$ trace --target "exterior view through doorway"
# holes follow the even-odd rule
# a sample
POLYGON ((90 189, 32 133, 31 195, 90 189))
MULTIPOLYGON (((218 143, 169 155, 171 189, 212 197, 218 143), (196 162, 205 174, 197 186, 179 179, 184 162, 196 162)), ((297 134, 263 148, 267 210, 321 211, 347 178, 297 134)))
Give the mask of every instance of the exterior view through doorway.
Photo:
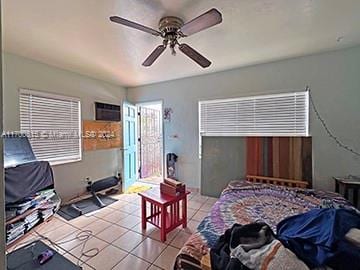
POLYGON ((163 106, 162 101, 156 101, 137 104, 138 118, 138 170, 138 178, 140 182, 151 184, 158 184, 163 181, 164 169, 163 136, 163 106))

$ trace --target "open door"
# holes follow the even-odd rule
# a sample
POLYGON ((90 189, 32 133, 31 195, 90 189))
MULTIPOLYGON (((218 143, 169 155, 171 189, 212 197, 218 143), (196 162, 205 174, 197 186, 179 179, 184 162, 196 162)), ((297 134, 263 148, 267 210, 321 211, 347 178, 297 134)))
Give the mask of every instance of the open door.
POLYGON ((162 135, 160 121, 161 121, 160 114, 160 110, 155 109, 146 107, 140 107, 140 155, 141 157, 140 178, 157 177, 161 177, 162 171, 162 151, 161 147, 162 135))
POLYGON ((138 147, 139 169, 139 175, 140 181, 155 184, 162 182, 163 178, 163 136, 162 113, 162 101, 155 101, 151 102, 137 104, 139 117, 138 116, 139 142, 138 147))
POLYGON ((137 170, 136 166, 137 162, 137 132, 136 128, 137 124, 136 122, 137 118, 137 110, 136 106, 128 103, 123 103, 123 129, 124 151, 124 172, 123 191, 126 191, 137 179, 137 170))

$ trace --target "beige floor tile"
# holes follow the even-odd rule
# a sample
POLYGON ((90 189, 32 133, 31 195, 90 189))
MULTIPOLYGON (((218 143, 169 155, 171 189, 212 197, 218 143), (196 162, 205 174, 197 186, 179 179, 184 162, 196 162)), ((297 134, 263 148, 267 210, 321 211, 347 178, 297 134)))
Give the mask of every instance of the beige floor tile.
POLYGON ((196 201, 194 201, 190 200, 187 205, 189 209, 190 208, 196 210, 197 210, 204 204, 196 201))
POLYGON ((82 269, 83 270, 99 270, 97 269, 96 269, 84 263, 84 264, 81 265, 82 269))
POLYGON ((196 213, 192 218, 192 220, 201 221, 208 215, 208 212, 205 212, 200 210, 196 212, 196 213))
POLYGON ((85 262, 91 258, 88 257, 97 252, 93 249, 97 249, 99 252, 109 245, 108 243, 97 238, 93 237, 92 237, 84 244, 82 244, 69 251, 69 253, 76 257, 81 258, 81 260, 85 262), (85 256, 84 254, 85 253, 89 256, 85 256))
POLYGON ((132 251, 130 252, 134 255, 147 261, 148 262, 153 263, 155 260, 166 247, 166 245, 150 238, 146 238, 145 240, 132 251))
POLYGON ((119 208, 120 211, 130 214, 136 211, 139 211, 140 207, 136 205, 128 203, 129 204, 122 206, 124 207, 119 208))
POLYGON ((108 227, 112 225, 113 224, 109 222, 104 220, 98 219, 83 228, 83 230, 87 230, 91 231, 93 235, 95 235, 106 229, 108 227))
MULTIPOLYGON (((177 228, 176 228, 170 232, 166 234, 166 241, 163 243, 169 244, 181 230, 182 227, 181 226, 177 228)), ((153 232, 149 234, 149 237, 160 242, 161 242, 160 231, 161 230, 157 228, 156 230, 153 230, 153 232)))
POLYGON ((197 228, 200 223, 199 221, 191 220, 187 223, 187 228, 183 229, 183 231, 188 232, 186 233, 192 234, 196 232, 197 230, 197 228))
POLYGON ((218 201, 219 198, 213 197, 209 197, 207 201, 207 203, 213 203, 213 204, 218 201))
POLYGON ((137 200, 139 197, 139 195, 135 193, 133 194, 124 194, 120 197, 118 198, 123 201, 130 202, 137 200))
POLYGON ((131 230, 146 236, 150 235, 153 231, 158 230, 159 230, 158 228, 153 225, 149 223, 146 224, 146 229, 144 230, 143 231, 141 221, 140 223, 131 229, 131 230))
POLYGON ((190 220, 196 213, 198 211, 190 208, 188 209, 187 210, 187 219, 190 220))
POLYGON ((195 201, 201 203, 205 203, 208 199, 208 197, 200 195, 196 195, 192 197, 191 201, 195 201))
POLYGON ((44 234, 51 231, 56 229, 64 225, 65 223, 62 219, 55 217, 49 220, 49 221, 44 223, 36 229, 39 233, 44 234))
POLYGON ((121 200, 120 200, 116 202, 108 206, 108 207, 112 209, 119 210, 123 207, 129 203, 121 200))
POLYGON ((135 216, 130 215, 126 217, 117 222, 116 224, 125 228, 131 229, 132 228, 139 224, 141 221, 141 219, 140 218, 135 216))
POLYGON ((134 210, 136 211, 131 212, 131 215, 136 216, 141 218, 142 214, 142 211, 140 207, 139 208, 139 209, 134 210))
POLYGON ((204 204, 203 204, 199 210, 207 212, 211 212, 210 211, 212 208, 213 204, 210 204, 206 203, 204 204))
POLYGON ((114 245, 122 249, 130 252, 133 249, 141 243, 145 238, 146 237, 142 235, 132 231, 128 231, 112 243, 114 245))
MULTIPOLYGON (((77 258, 71 254, 70 253, 66 253, 62 255, 73 263, 78 266, 80 266, 84 269, 86 269, 85 267, 85 263, 81 260, 77 258)), ((89 268, 87 269, 93 269, 91 268, 87 267, 89 268)))
POLYGON ((152 265, 146 270, 164 270, 154 265, 152 265))
POLYGON ((100 239, 109 243, 111 243, 113 242, 128 231, 128 229, 115 225, 110 225, 112 226, 108 227, 104 230, 96 235, 96 237, 100 239))
POLYGON ((68 222, 68 224, 70 224, 80 229, 82 229, 84 227, 97 220, 98 219, 94 216, 87 216, 83 215, 68 222))
POLYGON ((109 214, 114 212, 115 210, 109 207, 106 207, 102 208, 99 210, 95 212, 94 211, 94 216, 100 218, 101 218, 109 214))
POLYGON ((114 212, 107 215, 101 218, 104 220, 112 223, 113 223, 117 224, 120 220, 128 216, 128 215, 129 214, 118 211, 115 211, 114 209, 114 212))
POLYGON ((176 257, 179 251, 179 249, 169 246, 168 246, 156 260, 154 263, 155 265, 160 267, 164 269, 173 269, 176 257))
POLYGON ((110 245, 105 248, 96 256, 88 260, 87 263, 91 266, 96 269, 106 270, 110 270, 122 260, 127 254, 126 252, 114 246, 110 245))
POLYGON ((131 254, 129 254, 112 269, 115 270, 125 270, 130 269, 139 270, 143 270, 147 269, 150 265, 149 263, 131 254))
POLYGON ((81 237, 85 234, 80 231, 81 230, 77 230, 56 242, 58 243, 57 244, 61 246, 61 248, 67 251, 69 251, 74 248, 83 243, 84 241, 81 237))
POLYGON ((50 239, 55 242, 65 237, 70 234, 74 233, 76 230, 77 232, 77 228, 67 224, 65 224, 60 227, 56 229, 44 234, 44 236, 48 237, 50 239))
POLYGON ((191 234, 188 233, 182 230, 182 231, 179 232, 171 242, 170 245, 175 247, 177 248, 181 248, 183 247, 185 243, 191 235, 191 234))
POLYGON ((128 202, 132 204, 133 204, 139 207, 141 206, 141 197, 139 196, 136 197, 138 198, 133 198, 135 199, 128 202))

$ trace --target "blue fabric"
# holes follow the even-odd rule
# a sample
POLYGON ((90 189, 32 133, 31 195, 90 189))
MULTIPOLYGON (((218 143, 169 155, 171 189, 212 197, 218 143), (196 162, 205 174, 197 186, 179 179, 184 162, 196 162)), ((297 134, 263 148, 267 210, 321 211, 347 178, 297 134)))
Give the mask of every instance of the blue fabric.
POLYGON ((277 237, 285 246, 291 250, 311 268, 321 266, 327 265, 335 269, 360 269, 360 248, 347 241, 344 237, 347 232, 352 228, 360 228, 360 215, 353 210, 345 209, 314 209, 303 214, 292 216, 281 221, 277 226, 277 237))

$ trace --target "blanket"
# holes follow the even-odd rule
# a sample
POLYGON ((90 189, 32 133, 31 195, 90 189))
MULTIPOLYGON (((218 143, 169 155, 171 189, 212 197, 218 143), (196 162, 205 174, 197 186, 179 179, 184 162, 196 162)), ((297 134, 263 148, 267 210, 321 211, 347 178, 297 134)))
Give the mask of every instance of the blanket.
POLYGON ((360 265, 354 262, 360 262, 360 248, 345 239, 345 235, 353 228, 360 228, 360 216, 355 210, 343 209, 323 208, 325 209, 313 209, 306 213, 289 217, 280 222, 277 227, 277 237, 285 246, 291 250, 310 267, 317 267, 327 265, 335 269, 360 269, 360 265))
POLYGON ((175 265, 175 269, 201 269, 201 260, 209 255, 210 248, 214 247, 220 236, 224 234, 226 230, 230 228, 236 223, 244 225, 255 222, 264 222, 269 225, 274 232, 276 231, 276 225, 284 218, 306 212, 312 209, 320 207, 322 201, 327 200, 334 202, 343 207, 351 207, 349 203, 342 197, 339 194, 309 189, 305 189, 284 187, 267 184, 251 183, 244 181, 232 181, 222 193, 219 199, 212 208, 208 215, 201 223, 194 234, 187 241, 177 257, 175 265))

